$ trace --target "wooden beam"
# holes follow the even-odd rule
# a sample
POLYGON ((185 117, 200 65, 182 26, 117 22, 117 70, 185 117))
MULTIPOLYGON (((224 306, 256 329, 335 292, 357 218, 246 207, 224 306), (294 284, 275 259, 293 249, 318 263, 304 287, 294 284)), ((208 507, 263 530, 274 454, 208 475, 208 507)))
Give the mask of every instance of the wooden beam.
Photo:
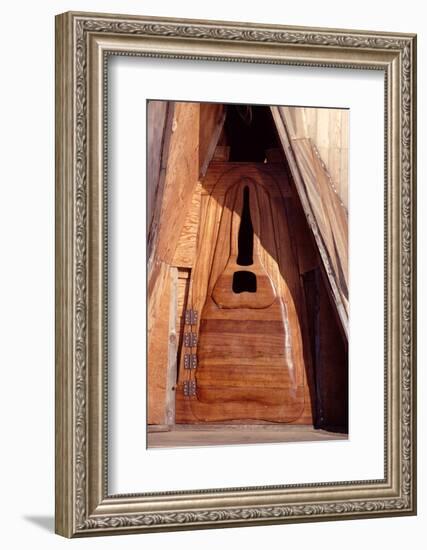
POLYGON ((193 265, 195 260, 197 235, 199 227, 202 185, 198 184, 193 194, 190 207, 188 210, 186 218, 177 244, 172 262, 172 265, 181 268, 191 268, 193 265))
POLYGON ((149 266, 156 259, 156 247, 158 240, 158 229, 162 207, 166 172, 170 147, 175 107, 174 102, 162 101, 149 101, 147 111, 147 226, 148 230, 147 241, 147 254, 149 261, 149 266))
POLYGON ((157 240, 155 256, 165 262, 171 264, 179 238, 181 234, 199 176, 199 113, 200 105, 196 103, 175 103, 175 107, 165 180, 159 223, 157 233, 157 240))
POLYGON ((178 269, 174 267, 170 267, 170 290, 169 313, 169 327, 168 350, 168 358, 166 382, 166 425, 175 425, 175 388, 177 381, 177 364, 178 342, 178 336, 176 331, 178 302, 178 269))
POLYGON ((330 289, 346 338, 348 338, 348 225, 347 212, 331 182, 328 172, 311 140, 304 138, 291 138, 295 129, 295 121, 289 118, 286 108, 278 107, 271 107, 273 116, 286 158, 288 162, 303 209, 312 232, 328 279, 330 289))
POLYGON ((160 272, 157 280, 162 282, 156 285, 156 293, 155 297, 149 296, 149 307, 148 328, 147 381, 148 385, 147 400, 148 404, 147 411, 147 424, 166 424, 166 396, 168 365, 169 356, 168 352, 169 324, 169 314, 171 287, 170 282, 170 269, 169 265, 162 263, 160 266, 160 272), (150 304, 153 299, 156 304, 156 308, 151 308, 150 304))
POLYGON ((225 108, 223 104, 217 103, 201 103, 200 106, 199 153, 200 178, 204 176, 213 157, 224 125, 225 117, 225 108))
POLYGON ((339 196, 346 209, 348 210, 348 143, 349 121, 349 109, 314 108, 304 107, 279 107, 286 119, 290 140, 310 139, 319 152, 339 196))

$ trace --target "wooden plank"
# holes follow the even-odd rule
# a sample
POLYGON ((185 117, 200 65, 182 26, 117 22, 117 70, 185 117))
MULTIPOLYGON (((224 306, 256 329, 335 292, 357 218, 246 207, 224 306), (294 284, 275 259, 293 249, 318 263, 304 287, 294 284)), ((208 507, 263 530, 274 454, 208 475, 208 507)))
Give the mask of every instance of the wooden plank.
MULTIPOLYGON (((176 326, 176 332, 178 336, 177 364, 177 368, 179 367, 183 344, 183 338, 185 323, 185 311, 187 308, 188 299, 190 283, 190 279, 191 269, 184 269, 180 268, 178 271, 177 305, 176 326)), ((179 368, 177 374, 177 380, 179 377, 179 368)))
POLYGON ((218 145, 216 146, 214 154, 212 158, 213 161, 228 161, 229 159, 231 148, 230 146, 222 145, 218 145))
POLYGON ((304 107, 279 107, 286 121, 290 139, 310 139, 318 150, 327 170, 344 206, 348 211, 348 175, 347 171, 348 155, 349 109, 308 108, 304 107))
POLYGON ((204 176, 216 150, 223 127, 225 119, 225 105, 218 103, 202 103, 200 104, 199 157, 200 178, 204 176))
POLYGON ((343 207, 337 194, 331 185, 329 178, 322 165, 316 151, 308 141, 301 140, 293 147, 299 162, 299 167, 303 166, 303 177, 313 213, 315 217, 328 257, 329 263, 327 271, 329 277, 337 287, 340 297, 340 302, 343 306, 348 320, 348 225, 347 212, 343 207))
POLYGON ((147 107, 147 176, 149 184, 147 186, 147 227, 150 228, 152 224, 156 198, 159 188, 163 159, 163 170, 164 164, 167 158, 168 148, 165 144, 167 129, 168 113, 172 104, 167 101, 155 101, 149 100, 147 107))
POLYGON ((301 207, 300 206, 298 196, 285 199, 284 203, 287 217, 289 221, 288 225, 292 236, 291 242, 295 247, 295 253, 298 263, 299 274, 302 274, 313 269, 319 265, 319 256, 315 247, 315 243, 308 224, 301 207))
POLYGON ((297 228, 293 227, 297 206, 291 198, 286 197, 276 203, 274 209, 273 222, 276 233, 276 238, 279 245, 279 266, 282 280, 286 281, 286 286, 283 291, 287 306, 289 318, 289 326, 293 332, 292 347, 295 362, 305 365, 301 370, 302 379, 300 383, 304 389, 304 407, 300 416, 295 420, 296 422, 312 424, 312 391, 309 386, 312 382, 312 370, 310 350, 305 318, 306 314, 301 282, 298 258, 301 254, 300 247, 307 244, 308 228, 303 226, 298 228, 302 233, 296 233, 297 228))
POLYGON ((180 268, 191 268, 194 264, 196 252, 196 243, 200 217, 201 191, 202 185, 199 183, 193 193, 191 204, 186 217, 175 251, 171 264, 180 268))
POLYGON ((187 306, 191 269, 178 268, 177 295, 177 306, 176 327, 176 331, 179 335, 182 331, 182 323, 184 316, 184 312, 187 306))
POLYGON ((163 297, 166 287, 167 289, 169 278, 169 265, 161 261, 157 261, 152 264, 151 271, 151 277, 148 279, 147 290, 148 299, 147 304, 147 337, 150 339, 153 327, 158 316, 162 310, 163 297))
POLYGON ((309 140, 299 140, 292 145, 304 181, 310 204, 327 251, 333 276, 339 290, 342 302, 348 316, 348 224, 347 213, 342 204, 337 193, 332 184, 318 153, 309 140))
POLYGON ((348 338, 348 226, 347 213, 333 187, 328 173, 317 151, 309 139, 290 139, 290 134, 287 127, 286 112, 284 108, 272 107, 273 116, 301 203, 312 232, 329 281, 331 291, 344 332, 348 338))
POLYGON ((305 410, 304 422, 311 422, 311 405, 304 368, 303 343, 297 309, 301 309, 301 291, 297 261, 291 246, 288 227, 284 219, 283 196, 291 196, 291 190, 282 165, 273 169, 250 163, 212 163, 202 183, 210 195, 202 195, 201 221, 198 239, 197 261, 194 267, 190 292, 192 307, 199 312, 199 322, 194 329, 199 333, 198 364, 195 374, 184 370, 180 363, 180 383, 196 378, 198 390, 197 404, 192 398, 186 404, 182 398, 182 389, 177 395, 177 422, 245 418, 272 419, 276 421, 296 421, 305 410), (226 291, 231 285, 231 273, 236 270, 236 227, 232 218, 239 222, 242 210, 241 200, 236 203, 238 185, 250 188, 258 208, 250 209, 254 232, 254 252, 253 263, 249 269, 256 272, 257 296, 249 308, 248 293, 234 294, 226 291), (268 281, 274 281, 273 290, 270 283, 261 293, 264 269, 268 274, 268 281), (286 380, 286 370, 282 365, 288 361, 292 364, 292 376, 286 380), (235 189, 234 194, 227 196, 227 189, 235 189), (283 300, 286 306, 282 307, 276 300, 283 300), (272 372, 277 366, 277 371, 269 378, 272 372), (247 372, 252 372, 252 381, 247 372), (255 302, 262 308, 257 310, 255 302), (233 350, 237 352, 233 361, 233 350))
POLYGON ((147 407, 147 424, 166 424, 167 377, 169 357, 168 353, 169 321, 169 311, 171 294, 170 275, 170 267, 166 264, 162 264, 162 270, 164 273, 164 283, 158 297, 158 304, 156 310, 156 314, 148 318, 148 322, 150 329, 148 333, 147 376, 148 387, 147 398, 148 402, 147 407))
POLYGON ((172 429, 153 432, 148 433, 148 448, 155 448, 186 447, 217 445, 236 445, 266 443, 278 443, 308 441, 335 441, 348 439, 347 434, 335 433, 324 430, 315 430, 311 426, 277 425, 255 425, 251 424, 247 425, 229 426, 204 424, 200 425, 176 425, 172 429))
POLYGON ((147 224, 148 231, 147 240, 147 252, 149 268, 154 261, 159 258, 156 254, 156 248, 158 241, 158 229, 162 208, 164 193, 165 178, 170 150, 170 143, 172 132, 175 108, 175 102, 155 101, 149 101, 147 113, 147 224))
POLYGON ((287 220, 292 244, 294 248, 294 255, 298 260, 300 298, 298 311, 298 315, 301 325, 301 331, 303 342, 303 348, 305 367, 304 374, 306 379, 304 384, 305 390, 305 406, 304 411, 301 417, 301 422, 312 423, 315 409, 316 400, 315 381, 312 352, 310 341, 309 322, 304 291, 303 279, 304 273, 318 267, 320 258, 317 253, 313 237, 311 233, 295 190, 293 189, 293 197, 284 199, 287 220))
POLYGON ((175 424, 175 391, 177 380, 177 364, 178 342, 178 336, 176 330, 177 321, 178 291, 178 269, 174 267, 170 267, 170 290, 169 313, 169 336, 167 341, 168 351, 168 359, 166 381, 166 396, 165 400, 166 420, 167 425, 171 425, 175 424))
POLYGON ((181 234, 198 180, 199 166, 198 162, 199 150, 199 104, 193 103, 175 103, 174 117, 172 127, 163 194, 161 204, 161 212, 157 229, 155 253, 156 258, 167 263, 171 264, 179 238, 181 234))

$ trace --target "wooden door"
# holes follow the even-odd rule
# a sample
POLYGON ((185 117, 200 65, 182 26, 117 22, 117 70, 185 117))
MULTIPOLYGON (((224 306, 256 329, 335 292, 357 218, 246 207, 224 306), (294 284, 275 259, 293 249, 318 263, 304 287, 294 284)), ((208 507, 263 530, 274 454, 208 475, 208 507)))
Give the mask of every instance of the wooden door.
POLYGON ((303 417, 309 408, 301 326, 301 290, 297 262, 286 216, 285 200, 291 193, 284 169, 249 163, 213 163, 204 179, 196 257, 191 277, 177 395, 177 422, 256 421, 294 422, 303 417))

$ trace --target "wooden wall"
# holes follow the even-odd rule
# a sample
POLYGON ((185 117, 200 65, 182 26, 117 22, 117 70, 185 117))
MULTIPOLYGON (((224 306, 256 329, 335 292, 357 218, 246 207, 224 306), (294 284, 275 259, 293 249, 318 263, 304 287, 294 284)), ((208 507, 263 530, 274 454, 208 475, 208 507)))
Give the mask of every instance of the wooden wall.
POLYGON ((307 311, 308 328, 314 377, 315 426, 342 431, 348 430, 348 312, 349 308, 348 263, 348 130, 349 114, 347 110, 302 108, 272 107, 272 112, 294 185, 296 202, 300 204, 300 213, 295 223, 299 239, 305 235, 311 236, 298 247, 301 273, 307 311), (304 226, 309 229, 308 233, 303 230, 304 226))
POLYGON ((280 107, 281 111, 285 113, 290 139, 310 139, 316 148, 330 176, 339 196, 348 212, 348 169, 349 125, 349 109, 310 108, 302 107, 280 107))
POLYGON ((346 139, 348 128, 348 116, 347 111, 328 109, 311 109, 288 107, 272 107, 271 110, 287 161, 304 211, 322 259, 323 266, 328 278, 330 291, 340 318, 342 329, 348 338, 349 294, 348 249, 348 213, 346 205, 348 201, 348 188, 347 171, 343 167, 347 164, 348 147, 346 139), (337 175, 338 180, 334 182, 320 150, 324 151, 324 155, 337 175))
MULTIPOLYGON (((174 422, 175 397, 173 383, 177 370, 177 359, 181 345, 180 338, 189 290, 190 272, 194 265, 194 256, 200 216, 202 187, 200 182, 213 155, 224 123, 224 106, 216 104, 149 102, 148 111, 148 230, 149 259, 148 264, 148 376, 149 382, 148 423, 160 425, 174 422)), ((347 237, 346 201, 347 193, 346 162, 339 156, 346 156, 346 140, 336 141, 335 132, 341 135, 349 116, 329 113, 326 123, 314 109, 296 109, 284 113, 278 112, 282 126, 277 125, 287 160, 292 150, 292 160, 306 167, 305 174, 299 167, 295 187, 303 182, 305 188, 315 189, 320 177, 328 191, 336 187, 335 199, 326 194, 328 204, 320 203, 316 219, 313 215, 314 204, 310 204, 312 218, 307 226, 307 213, 299 193, 292 199, 292 203, 301 203, 301 213, 294 222, 295 231, 302 234, 296 250, 307 312, 306 343, 313 364, 308 377, 313 378, 323 372, 324 385, 311 383, 311 403, 323 404, 321 410, 316 409, 315 423, 319 426, 343 425, 346 421, 347 407, 346 387, 347 365, 346 318, 348 305, 341 294, 342 270, 347 267, 344 257, 348 247, 344 241, 339 242, 337 257, 341 264, 333 263, 325 236, 336 233, 336 227, 330 225, 330 220, 340 219, 342 236, 347 237), (326 255, 333 270, 325 279, 322 253, 326 255), (317 237, 322 236, 320 247, 310 223, 314 219, 316 223, 317 237), (325 157, 337 183, 332 185, 328 167, 325 157), (285 125, 287 145, 280 134, 285 125), (321 135, 320 127, 326 127, 328 136, 321 135), (334 124, 338 119, 341 126, 339 133, 334 124), (331 290, 331 283, 336 285, 335 294, 331 290), (338 362, 340 366, 339 374, 335 369, 338 362), (335 404, 330 408, 332 396, 335 404), (333 348, 336 356, 330 355, 333 348)), ((296 179, 294 169, 291 178, 296 179)))
POLYGON ((175 339, 170 322, 170 305, 178 300, 177 292, 182 292, 182 278, 173 268, 188 268, 192 261, 192 241, 196 239, 197 197, 196 191, 200 175, 208 164, 215 148, 214 138, 218 139, 224 120, 224 109, 223 105, 182 102, 148 101, 147 199, 147 245, 148 259, 147 263, 148 295, 148 376, 150 387, 148 398, 148 424, 163 424, 169 421, 167 416, 173 416, 173 411, 166 412, 166 405, 171 403, 170 371, 176 368, 164 342, 175 339))
MULTIPOLYGON (((199 312, 199 318, 195 326, 186 328, 197 333, 201 339, 200 326, 202 314, 207 297, 217 279, 218 266, 214 268, 214 255, 222 251, 224 262, 228 253, 228 229, 222 222, 228 217, 230 205, 224 210, 226 191, 245 177, 254 182, 261 188, 268 188, 272 203, 269 207, 265 202, 262 211, 264 218, 262 236, 254 213, 254 250, 259 249, 262 264, 267 270, 278 294, 283 293, 283 298, 286 303, 288 338, 292 341, 291 350, 301 392, 302 404, 301 410, 291 418, 302 424, 312 424, 312 402, 308 381, 310 365, 310 359, 304 352, 304 344, 309 354, 309 341, 303 344, 301 334, 305 328, 301 326, 305 310, 302 300, 302 290, 295 250, 294 219, 287 216, 286 208, 293 214, 294 206, 284 163, 238 163, 213 161, 210 165, 202 184, 202 206, 200 216, 199 248, 191 283, 191 307, 199 312), (265 216, 266 211, 274 217, 265 216), (276 249, 276 239, 280 246, 276 249)), ((249 400, 240 407, 235 403, 218 402, 208 405, 183 397, 183 383, 198 376, 202 369, 198 367, 195 373, 183 368, 182 357, 179 377, 179 391, 177 395, 177 423, 195 423, 213 418, 217 421, 244 418, 243 423, 251 419, 277 421, 284 418, 285 410, 283 403, 276 407, 265 407, 262 403, 249 400)), ((244 316, 249 313, 234 309, 228 311, 227 316, 236 320, 239 314, 244 316)), ((249 315, 254 319, 260 319, 264 315, 272 315, 268 309, 249 315)), ((267 353, 272 353, 272 347, 264 356, 269 364, 263 371, 267 371, 273 366, 267 353)), ((241 366, 237 362, 232 368, 234 376, 241 366)), ((259 340, 256 345, 257 353, 263 348, 259 340)), ((262 336, 262 341, 272 337, 270 333, 262 336)), ((230 355, 226 365, 231 366, 230 355)), ((221 335, 219 339, 226 339, 226 335, 221 335)), ((278 381, 273 375, 273 383, 278 381)), ((243 386, 245 377, 241 376, 243 386)), ((221 331, 217 330, 216 339, 221 331)), ((262 280, 258 273, 258 281, 262 280)), ((257 269, 252 265, 251 270, 257 269)))

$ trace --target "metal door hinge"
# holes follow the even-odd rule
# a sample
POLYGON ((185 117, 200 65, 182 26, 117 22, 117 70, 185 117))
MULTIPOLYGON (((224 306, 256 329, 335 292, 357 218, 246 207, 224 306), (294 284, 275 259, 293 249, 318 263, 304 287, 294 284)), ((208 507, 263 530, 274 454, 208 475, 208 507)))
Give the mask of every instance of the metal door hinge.
POLYGON ((196 369, 197 367, 197 355, 193 354, 184 354, 184 368, 187 369, 196 369))
POLYGON ((185 313, 185 324, 189 325, 193 325, 197 324, 198 317, 198 313, 197 311, 192 309, 188 309, 185 313))
POLYGON ((184 346, 187 347, 196 347, 197 343, 197 334, 193 332, 188 332, 184 333, 184 346))
POLYGON ((193 380, 188 380, 184 382, 183 388, 184 396, 188 397, 197 395, 196 394, 196 382, 193 380))

